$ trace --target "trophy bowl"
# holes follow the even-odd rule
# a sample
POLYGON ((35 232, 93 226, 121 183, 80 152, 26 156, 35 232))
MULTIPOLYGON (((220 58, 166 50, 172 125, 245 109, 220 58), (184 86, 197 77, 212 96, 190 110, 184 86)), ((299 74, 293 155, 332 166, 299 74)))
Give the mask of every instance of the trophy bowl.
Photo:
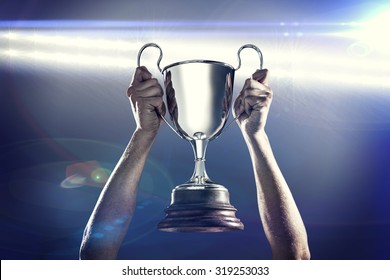
POLYGON ((237 210, 230 203, 229 191, 223 185, 213 182, 207 175, 205 165, 205 153, 209 141, 216 139, 224 130, 229 115, 233 94, 234 75, 241 65, 240 53, 242 49, 249 48, 255 49, 259 53, 261 70, 263 58, 261 51, 255 46, 250 44, 242 46, 238 52, 239 65, 236 69, 230 65, 222 62, 207 60, 190 60, 173 63, 161 69, 160 64, 163 55, 162 50, 157 44, 150 43, 143 46, 138 53, 138 66, 140 66, 140 59, 143 51, 148 47, 155 47, 161 50, 157 65, 164 78, 164 86, 168 111, 173 125, 168 122, 165 117, 161 116, 168 125, 177 135, 191 143, 194 152, 195 166, 192 177, 186 182, 175 187, 171 195, 171 204, 165 210, 166 216, 158 225, 158 230, 173 232, 218 232, 236 230, 241 230, 245 227, 235 214, 237 210))

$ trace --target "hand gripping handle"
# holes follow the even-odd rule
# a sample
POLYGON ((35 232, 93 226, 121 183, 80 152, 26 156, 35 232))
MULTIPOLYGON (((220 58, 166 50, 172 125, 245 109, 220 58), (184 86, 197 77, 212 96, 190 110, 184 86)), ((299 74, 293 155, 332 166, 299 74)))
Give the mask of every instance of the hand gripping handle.
MULTIPOLYGON (((161 74, 163 71, 161 67, 160 68, 160 63, 163 57, 163 53, 161 47, 158 45, 154 43, 148 43, 141 47, 141 48, 138 53, 137 60, 137 66, 140 67, 141 65, 141 59, 142 53, 146 48, 150 47, 154 47, 159 49, 160 51, 160 55, 157 61, 157 66, 161 74)), ((171 129, 180 137, 182 137, 167 120, 163 115, 159 114, 158 114, 168 126, 171 129)))

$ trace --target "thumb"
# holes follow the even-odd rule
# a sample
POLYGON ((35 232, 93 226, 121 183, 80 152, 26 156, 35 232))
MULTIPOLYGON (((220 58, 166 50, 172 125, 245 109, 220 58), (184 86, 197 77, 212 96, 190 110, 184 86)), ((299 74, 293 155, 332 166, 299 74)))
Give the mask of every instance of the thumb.
POLYGON ((145 66, 139 66, 141 67, 137 67, 135 73, 134 72, 133 82, 140 83, 146 80, 147 80, 151 79, 152 75, 145 66))
POLYGON ((252 79, 256 80, 256 81, 265 85, 268 85, 268 81, 269 73, 268 69, 261 69, 263 70, 258 70, 252 75, 252 79))

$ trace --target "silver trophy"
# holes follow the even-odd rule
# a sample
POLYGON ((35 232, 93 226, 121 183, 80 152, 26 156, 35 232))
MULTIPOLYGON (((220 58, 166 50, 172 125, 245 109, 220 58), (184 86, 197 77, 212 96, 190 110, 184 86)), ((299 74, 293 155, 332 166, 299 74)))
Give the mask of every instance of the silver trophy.
POLYGON ((251 44, 246 44, 239 48, 237 55, 239 64, 237 68, 222 62, 206 60, 189 60, 170 64, 162 69, 160 65, 163 55, 162 49, 156 44, 150 43, 143 46, 139 51, 137 61, 139 67, 142 53, 147 47, 154 47, 159 49, 160 55, 157 62, 157 66, 164 78, 166 102, 173 126, 165 118, 161 116, 170 128, 182 138, 190 142, 193 148, 195 159, 195 167, 192 177, 186 182, 175 187, 172 192, 170 206, 165 210, 166 216, 158 225, 158 230, 173 232, 218 232, 236 230, 242 230, 244 227, 242 223, 235 215, 236 209, 230 203, 229 192, 223 185, 213 182, 206 173, 205 162, 205 153, 209 141, 216 139, 223 131, 229 115, 233 94, 234 72, 241 67, 240 52, 246 48, 251 48, 257 51, 260 59, 260 69, 262 69, 263 57, 259 48, 251 44))

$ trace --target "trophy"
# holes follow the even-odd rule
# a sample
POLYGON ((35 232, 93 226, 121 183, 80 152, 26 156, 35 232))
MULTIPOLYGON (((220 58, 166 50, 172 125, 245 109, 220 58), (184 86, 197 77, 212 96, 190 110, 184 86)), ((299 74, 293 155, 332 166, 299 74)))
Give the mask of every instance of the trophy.
POLYGON ((175 187, 172 192, 170 206, 165 209, 166 216, 157 226, 159 230, 171 232, 219 232, 235 230, 241 230, 245 227, 235 214, 237 210, 230 203, 229 192, 223 185, 213 182, 206 173, 205 162, 205 153, 209 141, 216 139, 223 131, 229 115, 233 94, 234 72, 241 67, 240 52, 246 48, 252 48, 258 53, 260 61, 260 69, 262 69, 263 57, 259 48, 251 44, 247 44, 240 47, 237 54, 239 67, 234 68, 230 65, 222 62, 207 60, 190 60, 173 63, 161 69, 160 65, 163 55, 162 49, 156 43, 150 43, 143 46, 139 51, 137 61, 139 67, 142 53, 148 47, 158 48, 161 53, 157 61, 157 66, 164 79, 164 85, 167 107, 173 126, 168 122, 164 116, 160 116, 172 130, 180 137, 190 142, 194 151, 195 161, 195 167, 192 177, 186 182, 175 187))

